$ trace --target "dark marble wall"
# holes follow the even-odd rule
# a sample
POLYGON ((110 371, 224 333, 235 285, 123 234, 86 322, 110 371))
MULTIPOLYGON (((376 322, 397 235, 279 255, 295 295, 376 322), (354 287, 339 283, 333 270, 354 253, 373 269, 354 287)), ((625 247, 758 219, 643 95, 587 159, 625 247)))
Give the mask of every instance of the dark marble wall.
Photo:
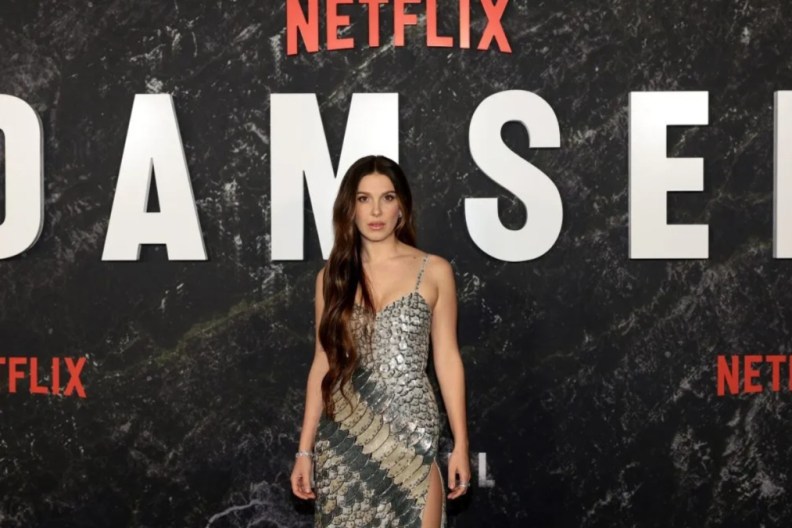
MULTIPOLYGON (((312 92, 318 95, 333 161, 337 162, 352 92, 399 92, 401 153, 416 197, 420 247, 451 260, 457 275, 460 314, 459 341, 467 369, 473 486, 467 498, 449 504, 449 526, 669 527, 789 525, 791 392, 716 397, 716 354, 791 353, 792 263, 772 259, 773 91, 792 88, 791 4, 782 0, 724 1, 510 2, 503 22, 515 52, 428 49, 421 43, 422 27, 407 29, 409 46, 284 56, 284 2, 123 0, 83 2, 4 0, 0 4, 0 92, 24 98, 40 113, 45 132, 46 218, 41 240, 22 256, 0 262, 0 356, 86 356, 86 399, 0 394, 0 527, 310 526, 312 505, 292 498, 288 481, 302 417, 304 386, 313 351, 313 277, 323 262, 309 210, 305 262, 272 262, 269 253, 269 95, 274 92, 312 92), (134 93, 173 93, 210 261, 168 263, 164 247, 146 246, 138 263, 108 263, 100 259, 134 93), (527 216, 522 204, 475 168, 467 146, 467 124, 480 100, 506 88, 534 91, 550 102, 560 121, 562 148, 530 152, 527 133, 515 123, 503 128, 506 144, 551 176, 564 199, 564 226, 555 247, 538 260, 518 264, 496 261, 475 247, 464 228, 464 197, 498 196, 503 224, 518 228, 527 216), (710 224, 710 260, 630 261, 627 256, 627 100, 630 90, 709 90, 710 126, 671 129, 669 155, 705 157, 705 192, 670 194, 670 222, 710 224)), ((454 8, 441 17, 443 32, 454 33, 454 8)), ((350 33, 365 41, 366 28, 356 23, 350 33)), ((484 18, 474 13, 474 44, 484 18)), ((440 447, 451 448, 447 427, 440 447)))

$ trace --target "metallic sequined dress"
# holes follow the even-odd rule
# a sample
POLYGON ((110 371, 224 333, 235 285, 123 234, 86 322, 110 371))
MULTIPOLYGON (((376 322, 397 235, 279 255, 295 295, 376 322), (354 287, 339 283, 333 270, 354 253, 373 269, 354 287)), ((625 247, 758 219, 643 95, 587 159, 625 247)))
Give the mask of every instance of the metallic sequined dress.
MULTIPOLYGON (((334 396, 336 409, 334 418, 321 417, 316 434, 314 476, 316 495, 315 526, 327 528, 366 527, 399 527, 420 528, 428 492, 432 466, 436 461, 440 423, 437 403, 426 372, 432 313, 426 301, 418 291, 428 255, 424 255, 414 290, 394 301, 372 316, 359 305, 355 305, 352 327, 361 360, 346 391, 352 403, 351 407, 337 390, 334 396)), ((438 465, 435 470, 440 474, 442 505, 441 527, 446 527, 445 485, 438 465)))

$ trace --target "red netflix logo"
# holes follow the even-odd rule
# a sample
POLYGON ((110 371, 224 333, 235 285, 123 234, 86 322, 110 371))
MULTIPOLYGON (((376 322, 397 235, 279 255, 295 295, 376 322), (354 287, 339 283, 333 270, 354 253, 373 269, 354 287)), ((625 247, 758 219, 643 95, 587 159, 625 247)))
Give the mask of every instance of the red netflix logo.
MULTIPOLYGON (((298 39, 300 39, 308 52, 313 53, 319 51, 320 41, 320 4, 326 7, 326 40, 327 50, 355 49, 354 37, 338 37, 339 30, 351 25, 350 15, 339 14, 339 5, 367 5, 368 43, 370 47, 380 47, 380 6, 390 4, 390 0, 307 0, 307 12, 303 9, 303 0, 287 0, 286 43, 287 55, 294 55, 298 53, 298 39)), ((477 50, 486 50, 495 42, 500 52, 511 53, 512 51, 501 21, 509 0, 480 0, 480 4, 487 21, 477 46, 477 50)), ((405 27, 418 25, 418 14, 404 12, 407 4, 422 4, 424 0, 393 0, 393 35, 394 47, 405 47, 405 27)), ((451 48, 455 46, 454 35, 439 35, 438 30, 438 0, 426 0, 424 5, 426 20, 426 46, 431 47, 451 48)), ((459 21, 456 45, 462 48, 470 48, 471 6, 470 0, 457 0, 459 21)))
POLYGON ((784 382, 790 391, 792 388, 792 356, 778 355, 747 355, 741 356, 735 355, 729 356, 719 355, 717 359, 717 394, 722 397, 728 388, 729 394, 748 393, 758 393, 767 389, 773 392, 780 392, 782 383, 782 373, 785 374, 784 382), (763 365, 770 365, 770 386, 762 385, 759 381, 762 374, 759 367, 763 365), (742 391, 740 387, 741 371, 743 383, 742 391))
POLYGON ((63 396, 71 396, 75 395, 81 398, 86 398, 85 389, 79 377, 87 359, 83 357, 76 360, 67 357, 62 359, 57 357, 52 358, 50 362, 50 384, 46 386, 39 385, 38 358, 34 357, 0 357, 0 369, 7 365, 8 375, 8 383, 7 387, 9 394, 18 392, 19 382, 25 378, 29 380, 28 384, 30 394, 50 394, 55 395, 61 393, 61 361, 65 366, 69 379, 63 392, 63 396))

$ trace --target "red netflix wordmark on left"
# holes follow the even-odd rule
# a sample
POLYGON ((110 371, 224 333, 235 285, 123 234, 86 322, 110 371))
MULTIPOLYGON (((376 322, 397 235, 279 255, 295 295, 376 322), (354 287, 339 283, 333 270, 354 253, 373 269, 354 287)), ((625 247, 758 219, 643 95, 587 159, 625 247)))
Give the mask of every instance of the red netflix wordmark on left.
POLYGON ((763 355, 749 354, 745 355, 717 356, 717 396, 724 396, 727 391, 732 395, 741 393, 760 393, 766 390, 779 393, 785 383, 792 392, 792 356, 778 355, 763 355), (760 383, 763 377, 768 377, 760 370, 761 366, 770 367, 770 385, 760 383), (741 378, 743 382, 741 387, 740 382, 741 378), (784 364, 786 368, 781 369, 784 364))
POLYGON ((81 372, 87 359, 82 357, 75 360, 67 357, 62 359, 57 357, 52 358, 50 364, 51 382, 49 386, 43 386, 39 384, 38 367, 38 357, 0 357, 0 366, 7 366, 8 376, 8 393, 17 393, 18 381, 28 378, 29 391, 33 394, 61 394, 61 361, 65 365, 69 379, 63 392, 65 396, 75 395, 81 398, 86 398, 85 390, 80 377, 81 372))

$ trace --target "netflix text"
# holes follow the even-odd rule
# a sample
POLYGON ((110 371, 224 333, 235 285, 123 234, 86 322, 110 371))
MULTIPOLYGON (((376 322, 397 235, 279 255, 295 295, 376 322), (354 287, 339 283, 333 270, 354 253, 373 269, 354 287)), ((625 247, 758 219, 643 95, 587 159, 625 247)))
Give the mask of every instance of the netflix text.
POLYGON ((86 392, 80 376, 87 358, 54 357, 40 362, 43 369, 49 369, 45 376, 40 377, 39 364, 39 358, 33 357, 11 356, 13 357, 0 357, 0 392, 14 393, 28 391, 32 394, 74 396, 81 398, 86 398, 86 392), (45 379, 49 379, 47 383, 39 383, 45 379), (7 373, 7 377, 2 375, 4 369, 7 373))
MULTIPOLYGON (((286 16, 286 50, 288 56, 297 55, 300 40, 307 52, 314 53, 320 50, 320 9, 324 9, 323 15, 326 25, 326 47, 327 51, 354 49, 357 43, 352 36, 339 37, 339 32, 360 21, 368 26, 368 47, 379 47, 381 42, 380 31, 380 6, 390 4, 390 0, 307 0, 307 11, 300 0, 288 0, 286 16), (339 13, 339 6, 356 4, 354 15, 339 13), (362 10, 364 3, 368 8, 362 10)), ((426 0, 424 9, 426 21, 426 47, 450 48, 457 46, 462 49, 471 48, 471 0, 459 0, 454 12, 458 16, 457 35, 439 35, 438 17, 455 3, 447 0, 426 0)), ((494 42, 501 53, 513 53, 501 21, 509 0, 482 0, 472 2, 486 18, 486 23, 477 45, 478 50, 488 50, 494 42)), ((422 4, 422 0, 393 0, 393 47, 405 47, 405 27, 419 25, 418 14, 405 12, 408 4, 422 4)))
POLYGON ((786 389, 792 391, 792 356, 780 355, 735 355, 727 356, 718 354, 717 361, 717 396, 724 396, 727 392, 731 395, 743 393, 747 394, 760 393, 764 391, 777 392, 786 389))

